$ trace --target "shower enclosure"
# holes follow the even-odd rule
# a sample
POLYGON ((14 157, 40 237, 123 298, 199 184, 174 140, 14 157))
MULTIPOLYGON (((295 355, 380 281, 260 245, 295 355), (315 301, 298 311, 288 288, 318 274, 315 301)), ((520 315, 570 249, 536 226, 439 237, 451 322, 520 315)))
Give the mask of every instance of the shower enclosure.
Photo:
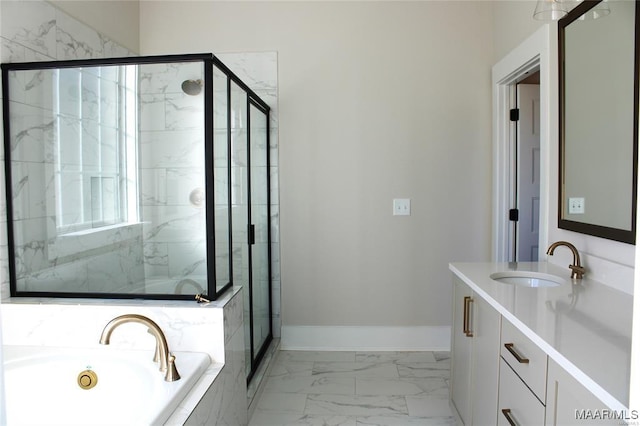
POLYGON ((169 299, 192 300, 197 293, 213 301, 234 285, 244 286, 248 376, 271 339, 269 145, 269 106, 212 54, 160 56, 2 64, 2 70, 10 287, 12 296, 169 299))

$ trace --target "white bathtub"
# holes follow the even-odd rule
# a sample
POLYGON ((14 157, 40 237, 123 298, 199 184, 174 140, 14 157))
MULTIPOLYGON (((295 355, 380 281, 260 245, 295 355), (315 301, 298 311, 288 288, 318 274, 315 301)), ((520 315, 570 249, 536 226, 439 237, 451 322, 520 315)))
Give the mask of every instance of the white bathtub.
POLYGON ((8 425, 162 425, 176 408, 210 363, 209 355, 202 353, 174 352, 176 363, 181 379, 174 382, 164 382, 164 374, 158 370, 158 365, 152 361, 153 351, 125 350, 109 346, 88 349, 12 346, 3 346, 4 360, 5 390, 8 425), (78 374, 87 369, 93 370, 98 376, 98 383, 94 388, 87 390, 81 389, 77 382, 78 374))

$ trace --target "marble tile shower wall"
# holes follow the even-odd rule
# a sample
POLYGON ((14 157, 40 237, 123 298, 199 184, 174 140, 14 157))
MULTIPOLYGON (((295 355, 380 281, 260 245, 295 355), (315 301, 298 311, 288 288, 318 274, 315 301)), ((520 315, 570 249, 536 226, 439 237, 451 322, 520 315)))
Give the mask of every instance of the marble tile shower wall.
MULTIPOLYGON (((137 55, 114 41, 78 21, 44 1, 2 1, 0 5, 1 27, 1 62, 43 61, 128 56, 137 55)), ((29 198, 34 199, 38 189, 44 187, 45 178, 30 173, 27 180, 23 180, 20 190, 23 208, 22 219, 29 221, 29 229, 38 234, 33 236, 40 242, 17 252, 22 258, 22 264, 34 266, 39 258, 41 263, 44 258, 46 236, 42 207, 29 202, 29 198), (39 228, 31 226, 40 223, 39 228)), ((13 146, 15 158, 25 160, 18 166, 31 171, 40 162, 39 169, 44 169, 42 164, 45 160, 43 152, 42 158, 20 157, 20 153, 35 152, 25 147, 30 141, 41 139, 53 131, 53 122, 37 122, 41 114, 32 114, 30 119, 22 120, 25 124, 21 134, 26 136, 13 146)), ((9 297, 7 240, 6 229, 6 208, 4 190, 4 171, 0 175, 0 213, 1 217, 0 230, 1 294, 3 299, 9 297)), ((97 262, 107 265, 115 263, 120 268, 128 270, 129 266, 125 258, 143 257, 141 249, 132 248, 135 244, 121 253, 103 253, 104 259, 93 258, 85 262, 97 262)), ((68 277, 64 276, 66 272, 58 272, 58 279, 75 278, 69 280, 85 287, 88 280, 77 279, 79 269, 75 266, 67 270, 68 277)), ((27 103, 28 97, 20 107, 27 109, 32 106, 27 103)), ((1 161, 5 162, 3 151, 1 161)), ((109 267, 103 269, 109 271, 109 267)))
POLYGON ((204 70, 201 62, 196 63, 151 64, 140 66, 140 151, 142 206, 142 219, 144 223, 144 255, 145 279, 154 281, 158 279, 176 283, 182 278, 188 277, 205 285, 207 272, 206 257, 206 219, 204 205, 197 202, 204 194, 205 182, 204 167, 204 98, 201 94, 194 96, 184 93, 181 88, 182 81, 203 79, 204 70))

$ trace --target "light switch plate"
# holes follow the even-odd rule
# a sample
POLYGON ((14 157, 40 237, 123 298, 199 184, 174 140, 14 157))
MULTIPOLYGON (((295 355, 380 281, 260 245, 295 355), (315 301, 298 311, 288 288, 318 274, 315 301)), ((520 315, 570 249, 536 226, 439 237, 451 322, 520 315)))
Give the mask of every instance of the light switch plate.
POLYGON ((585 212, 585 199, 582 197, 572 197, 570 198, 569 199, 569 214, 584 214, 585 212))
POLYGON ((393 199, 393 216, 409 216, 411 213, 411 199, 393 199))

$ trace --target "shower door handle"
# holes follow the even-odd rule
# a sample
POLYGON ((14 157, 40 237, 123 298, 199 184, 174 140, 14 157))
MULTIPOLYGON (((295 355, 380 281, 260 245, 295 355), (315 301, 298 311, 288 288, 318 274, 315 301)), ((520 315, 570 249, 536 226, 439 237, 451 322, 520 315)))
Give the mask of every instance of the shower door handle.
POLYGON ((248 227, 248 244, 250 245, 254 245, 255 243, 255 225, 253 224, 249 224, 248 227))

